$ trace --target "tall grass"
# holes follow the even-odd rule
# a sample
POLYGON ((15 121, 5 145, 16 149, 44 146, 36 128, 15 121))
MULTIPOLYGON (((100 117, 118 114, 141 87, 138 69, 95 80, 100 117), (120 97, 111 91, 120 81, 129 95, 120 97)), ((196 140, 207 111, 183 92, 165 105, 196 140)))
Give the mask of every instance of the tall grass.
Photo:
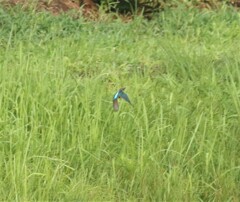
POLYGON ((223 9, 217 12, 190 10, 169 10, 156 16, 154 20, 147 22, 140 18, 128 23, 114 21, 87 22, 83 20, 73 20, 65 15, 56 17, 43 13, 22 12, 21 10, 5 10, 1 8, 0 51, 0 148, 0 201, 51 201, 55 200, 76 201, 238 201, 240 197, 240 159, 239 155, 240 113, 239 85, 240 77, 239 67, 240 61, 239 43, 240 36, 238 29, 240 15, 232 10, 223 9), (120 110, 116 114, 112 109, 112 96, 119 88, 125 86, 134 107, 120 100, 120 110))

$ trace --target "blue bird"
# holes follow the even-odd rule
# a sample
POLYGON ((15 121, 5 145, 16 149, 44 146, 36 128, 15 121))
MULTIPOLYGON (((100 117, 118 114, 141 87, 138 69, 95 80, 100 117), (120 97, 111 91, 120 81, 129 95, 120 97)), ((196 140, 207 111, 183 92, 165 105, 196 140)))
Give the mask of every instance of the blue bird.
POLYGON ((123 92, 125 89, 126 88, 122 88, 120 89, 119 89, 117 93, 114 95, 113 100, 113 107, 115 111, 118 111, 119 109, 118 99, 121 98, 122 98, 130 104, 132 105, 129 98, 127 94, 123 92))

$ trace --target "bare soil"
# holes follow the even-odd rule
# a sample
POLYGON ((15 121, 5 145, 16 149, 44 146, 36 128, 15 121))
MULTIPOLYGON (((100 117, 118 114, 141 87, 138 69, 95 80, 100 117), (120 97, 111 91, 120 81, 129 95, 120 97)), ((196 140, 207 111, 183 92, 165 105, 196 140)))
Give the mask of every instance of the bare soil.
MULTIPOLYGON (((96 16, 98 11, 97 6, 92 0, 83 0, 79 1, 67 0, 37 0, 30 5, 34 5, 37 10, 41 11, 43 10, 48 11, 55 15, 58 15, 59 13, 66 12, 70 10, 76 10, 81 11, 83 15, 88 17, 91 16, 96 16)), ((30 6, 29 1, 30 0, 5 0, 1 3, 7 6, 14 6, 19 5, 23 7, 23 8, 27 8, 30 6)))

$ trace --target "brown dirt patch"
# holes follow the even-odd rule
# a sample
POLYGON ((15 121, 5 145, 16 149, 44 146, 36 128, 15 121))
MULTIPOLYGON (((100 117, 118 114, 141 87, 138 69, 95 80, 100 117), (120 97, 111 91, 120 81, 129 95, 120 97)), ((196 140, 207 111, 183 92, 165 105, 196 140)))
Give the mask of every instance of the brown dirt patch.
POLYGON ((63 12, 66 12, 70 10, 75 10, 79 11, 84 15, 82 16, 88 17, 97 16, 98 8, 97 10, 97 5, 91 0, 83 0, 76 2, 78 1, 68 0, 42 0, 32 1, 32 3, 29 3, 29 0, 6 0, 1 2, 7 6, 14 6, 19 5, 24 8, 29 8, 27 7, 33 6, 39 11, 48 11, 55 15, 57 15, 63 12))

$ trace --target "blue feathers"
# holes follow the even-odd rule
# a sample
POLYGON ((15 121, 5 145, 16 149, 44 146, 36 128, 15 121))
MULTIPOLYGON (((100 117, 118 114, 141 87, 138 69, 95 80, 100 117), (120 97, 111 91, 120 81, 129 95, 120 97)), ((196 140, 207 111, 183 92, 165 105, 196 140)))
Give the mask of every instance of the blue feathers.
POLYGON ((130 100, 127 94, 123 92, 125 89, 126 88, 122 88, 114 95, 113 100, 113 107, 115 111, 118 111, 119 109, 118 99, 121 98, 122 98, 130 104, 131 104, 130 100))

